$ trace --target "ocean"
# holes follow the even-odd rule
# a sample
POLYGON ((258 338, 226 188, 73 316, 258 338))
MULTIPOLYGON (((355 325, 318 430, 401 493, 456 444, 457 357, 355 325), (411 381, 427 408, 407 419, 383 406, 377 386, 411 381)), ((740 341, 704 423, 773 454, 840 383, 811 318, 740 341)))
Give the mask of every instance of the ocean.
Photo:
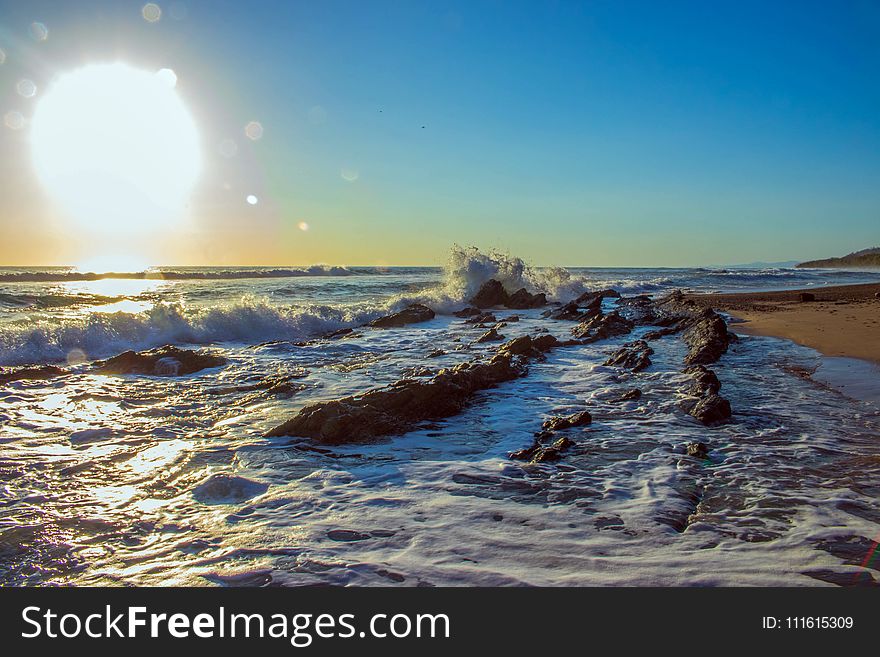
MULTIPOLYGON (((0 388, 0 584, 159 585, 814 585, 856 578, 860 559, 871 559, 880 536, 880 409, 802 376, 820 364, 817 352, 780 339, 742 336, 714 367, 735 413, 732 422, 708 429, 679 409, 684 345, 674 337, 655 341, 651 367, 637 374, 602 364, 610 352, 637 334, 554 350, 523 377, 483 392, 461 414, 370 445, 317 446, 304 439, 262 437, 305 405, 355 394, 488 355, 498 345, 473 342, 484 331, 453 316, 489 277, 565 302, 588 290, 614 288, 625 296, 685 291, 755 291, 880 281, 880 272, 780 269, 531 268, 517 258, 454 248, 445 267, 169 268, 110 274, 83 273, 70 268, 0 268, 0 367, 55 364, 71 371, 66 377, 8 383, 0 388), (227 365, 180 377, 97 375, 90 369, 92 361, 167 344, 210 350, 227 358, 227 365), (594 421, 574 435, 574 447, 557 463, 530 465, 510 460, 507 453, 528 446, 546 417, 589 409, 594 421), (413 303, 427 304, 438 314, 432 321, 391 329, 364 328, 365 323, 413 303), (683 446, 696 440, 708 444, 711 458, 701 463, 684 456, 683 446), (614 396, 629 386, 642 389, 641 399, 613 404, 614 396), (355 330, 341 340, 321 337, 347 327, 355 330)), ((568 338, 573 322, 546 320, 540 310, 497 311, 499 321, 515 313, 521 319, 500 329, 507 339, 542 332, 568 338)))

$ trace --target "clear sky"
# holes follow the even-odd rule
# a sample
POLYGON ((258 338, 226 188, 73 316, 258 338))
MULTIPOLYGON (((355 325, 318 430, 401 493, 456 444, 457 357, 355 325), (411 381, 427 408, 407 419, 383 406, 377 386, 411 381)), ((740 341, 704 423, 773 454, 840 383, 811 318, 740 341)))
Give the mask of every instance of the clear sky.
POLYGON ((56 75, 89 63, 121 61, 149 71, 171 67, 178 77, 177 89, 197 122, 204 167, 180 223, 136 244, 155 264, 440 264, 452 243, 503 249, 539 265, 675 266, 803 259, 841 254, 880 243, 880 2, 499 2, 182 0, 161 2, 161 20, 144 21, 141 1, 0 1, 0 115, 17 110, 25 121, 19 128, 0 127, 0 264, 69 264, 94 254, 99 237, 75 230, 34 174, 27 122, 56 75), (250 140, 243 131, 250 120, 263 125, 262 139, 250 140), (16 87, 21 79, 33 80, 38 93, 27 99, 16 87), (33 21, 46 25, 47 39, 33 38, 33 21))

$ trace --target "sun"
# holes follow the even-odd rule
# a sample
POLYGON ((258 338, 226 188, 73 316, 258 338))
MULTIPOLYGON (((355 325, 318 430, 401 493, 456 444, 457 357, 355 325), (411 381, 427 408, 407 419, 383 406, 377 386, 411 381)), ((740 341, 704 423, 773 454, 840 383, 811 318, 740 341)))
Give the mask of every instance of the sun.
POLYGON ((201 151, 196 123, 175 89, 177 78, 173 71, 163 69, 157 73, 138 69, 122 63, 91 65, 60 75, 49 88, 37 107, 31 123, 31 142, 34 165, 41 182, 80 232, 98 235, 133 236, 167 230, 180 220, 201 168, 201 151))

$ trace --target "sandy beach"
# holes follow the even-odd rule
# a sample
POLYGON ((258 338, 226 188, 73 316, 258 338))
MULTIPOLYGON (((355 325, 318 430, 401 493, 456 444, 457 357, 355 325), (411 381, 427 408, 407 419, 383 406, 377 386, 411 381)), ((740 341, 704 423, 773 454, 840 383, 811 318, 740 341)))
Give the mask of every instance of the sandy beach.
POLYGON ((858 358, 880 363, 880 299, 876 296, 880 291, 879 284, 863 284, 774 292, 690 295, 694 301, 729 313, 740 322, 734 325, 734 331, 748 334, 781 337, 815 349, 827 356, 858 358), (801 293, 814 294, 815 301, 801 301, 801 293))

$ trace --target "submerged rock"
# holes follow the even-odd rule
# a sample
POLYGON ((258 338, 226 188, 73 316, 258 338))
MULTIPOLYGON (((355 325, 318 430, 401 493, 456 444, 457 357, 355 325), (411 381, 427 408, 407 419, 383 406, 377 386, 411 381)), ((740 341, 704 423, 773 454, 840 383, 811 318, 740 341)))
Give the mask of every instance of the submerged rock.
POLYGON ((406 325, 432 320, 435 316, 434 311, 430 308, 421 304, 411 304, 399 312, 383 317, 377 319, 371 322, 370 326, 377 328, 392 328, 401 327, 406 325))
POLYGON ((571 440, 564 436, 557 439, 550 445, 543 445, 538 437, 530 447, 510 453, 509 458, 516 460, 528 461, 531 463, 542 463, 556 461, 561 458, 561 453, 573 444, 571 440))
POLYGON ((0 368, 0 386, 14 381, 25 380, 44 380, 54 378, 68 373, 61 368, 51 365, 44 365, 42 366, 30 366, 20 367, 0 368))
POLYGON ((635 372, 642 371, 652 364, 649 356, 655 352, 644 340, 638 340, 624 345, 610 356, 604 363, 605 366, 617 366, 629 369, 635 372))
POLYGON ((239 503, 265 493, 268 489, 268 484, 224 473, 220 473, 211 476, 193 490, 193 498, 204 504, 232 504, 239 503))
POLYGON ((171 345, 166 345, 155 349, 142 352, 128 351, 104 361, 99 361, 94 364, 95 371, 102 374, 135 374, 161 376, 183 376, 209 368, 218 367, 226 364, 226 357, 207 352, 181 349, 171 345))

